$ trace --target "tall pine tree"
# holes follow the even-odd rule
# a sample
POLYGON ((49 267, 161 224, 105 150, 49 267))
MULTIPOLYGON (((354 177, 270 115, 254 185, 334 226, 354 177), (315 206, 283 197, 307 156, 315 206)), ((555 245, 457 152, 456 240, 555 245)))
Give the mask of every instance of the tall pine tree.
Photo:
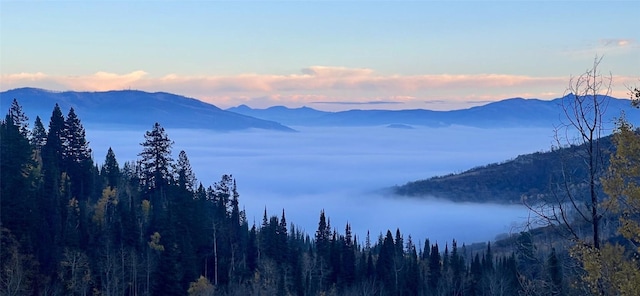
POLYGON ((29 136, 28 122, 28 118, 23 111, 21 106, 15 98, 14 98, 10 107, 8 116, 10 117, 12 122, 18 129, 18 130, 23 137, 28 138, 29 136))
POLYGON ((120 171, 119 166, 114 153, 110 146, 105 157, 105 162, 101 169, 100 175, 104 178, 106 182, 106 186, 110 186, 110 187, 114 188, 118 185, 118 181, 120 177, 120 171))
POLYGON ((43 124, 39 116, 37 116, 35 120, 33 129, 31 133, 31 137, 30 142, 34 147, 37 151, 41 151, 42 147, 46 144, 47 136, 47 132, 43 125, 43 124))
POLYGON ((76 198, 80 201, 87 200, 91 187, 93 163, 91 157, 91 150, 85 136, 85 130, 73 108, 70 108, 67 118, 64 124, 64 134, 63 151, 64 167, 71 181, 70 190, 70 194, 72 198, 76 198))
POLYGON ((141 158, 140 162, 143 175, 143 184, 148 189, 159 189, 171 182, 171 168, 173 160, 171 156, 171 150, 173 143, 169 138, 164 129, 159 123, 155 123, 152 130, 145 133, 145 141, 141 145, 143 146, 143 150, 139 155, 141 158))

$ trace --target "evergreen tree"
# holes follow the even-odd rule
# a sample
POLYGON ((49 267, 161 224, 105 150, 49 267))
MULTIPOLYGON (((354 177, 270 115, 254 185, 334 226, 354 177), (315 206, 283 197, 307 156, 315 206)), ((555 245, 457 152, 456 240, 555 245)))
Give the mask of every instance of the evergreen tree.
POLYGON ((395 253, 396 257, 402 258, 404 255, 404 241, 399 229, 399 228, 396 229, 395 240, 394 244, 395 246, 395 253))
POLYGON ((42 187, 39 191, 41 195, 40 198, 40 209, 41 225, 39 232, 38 256, 44 274, 56 280, 55 269, 62 253, 62 241, 63 215, 65 214, 68 200, 63 199, 61 189, 66 187, 66 174, 63 174, 63 156, 65 137, 65 120, 59 106, 56 104, 52 112, 49 124, 46 143, 42 149, 42 170, 43 178, 42 187))
POLYGON ((480 254, 476 253, 471 263, 470 272, 469 295, 482 295, 482 287, 481 283, 483 275, 483 271, 479 255, 480 254))
POLYGON ((159 123, 155 123, 152 130, 145 133, 145 141, 141 145, 143 146, 143 150, 139 155, 141 158, 140 162, 143 175, 143 184, 149 189, 159 189, 171 182, 171 175, 170 170, 172 165, 171 150, 173 143, 168 137, 163 127, 159 123))
POLYGON ((30 142, 33 147, 38 151, 41 151, 42 147, 46 144, 47 136, 47 132, 43 125, 41 120, 39 116, 37 116, 35 120, 33 129, 31 133, 31 137, 30 142))
POLYGON ((334 229, 330 243, 329 260, 329 267, 330 271, 329 278, 329 283, 335 287, 335 284, 338 284, 338 281, 341 277, 341 250, 343 243, 341 238, 334 229))
POLYGON ((494 262, 493 253, 491 249, 491 242, 488 242, 486 251, 485 256, 485 261, 483 267, 486 271, 486 272, 490 273, 494 271, 494 262))
POLYGON ((345 227, 345 237, 341 256, 342 262, 341 266, 342 268, 342 278, 346 286, 352 285, 355 280, 356 276, 356 254, 354 248, 354 243, 352 237, 351 226, 348 222, 345 227))
POLYGON ((289 251, 288 239, 287 226, 284 209, 283 208, 281 218, 277 228, 276 236, 277 238, 277 250, 278 254, 277 258, 277 262, 281 263, 285 263, 288 259, 289 251))
POLYGON ((257 243, 257 231, 255 222, 249 232, 247 247, 246 252, 247 252, 246 256, 247 260, 246 259, 248 271, 252 274, 256 270, 258 263, 259 251, 257 243))
POLYGON ((430 255, 429 260, 429 270, 428 287, 433 295, 437 290, 440 279, 442 275, 442 271, 441 258, 439 251, 438 245, 437 243, 431 247, 430 255))
POLYGON ((100 175, 106 180, 106 185, 114 188, 118 185, 118 181, 120 177, 120 169, 114 153, 110 146, 106 155, 104 164, 101 169, 100 175))
POLYGON ((407 263, 406 271, 404 274, 404 283, 402 286, 402 295, 417 295, 420 287, 420 271, 418 261, 418 256, 417 251, 412 239, 411 235, 409 235, 406 243, 407 263))
POLYGON ((317 253, 319 258, 323 260, 328 261, 330 248, 330 235, 331 237, 330 227, 327 222, 324 211, 323 209, 320 214, 318 228, 315 235, 315 241, 317 253))
POLYGON ((464 291, 463 286, 463 281, 462 276, 463 278, 464 264, 464 258, 459 254, 455 238, 452 243, 452 248, 449 265, 450 265, 451 281, 451 287, 452 294, 457 295, 462 295, 464 291))
POLYGON ((70 108, 67 118, 64 124, 64 133, 63 150, 64 168, 70 178, 70 193, 71 197, 76 198, 80 201, 86 201, 90 192, 92 177, 91 169, 94 167, 91 159, 91 150, 85 137, 85 131, 73 108, 70 108))
POLYGON ((529 232, 521 232, 516 240, 516 259, 517 269, 520 274, 529 279, 535 279, 539 277, 540 273, 539 267, 538 260, 535 254, 535 246, 532 239, 532 234, 529 232))
MULTIPOLYGON (((229 214, 233 228, 232 230, 236 232, 239 231, 240 224, 246 223, 246 217, 244 216, 244 212, 239 210, 239 194, 237 190, 237 186, 235 178, 233 179, 231 188, 229 204, 229 208, 230 214, 229 214)), ((282 222, 285 228, 283 233, 286 233, 286 221, 282 222)), ((284 208, 283 210, 282 220, 284 220, 284 208)), ((229 175, 230 179, 233 176, 229 175)))
POLYGON ((380 251, 376 265, 377 278, 381 281, 384 286, 389 293, 395 293, 395 280, 394 276, 395 274, 395 270, 394 261, 396 254, 395 246, 393 236, 390 230, 388 230, 382 245, 380 251))
POLYGON ((63 159, 65 142, 66 142, 65 121, 59 106, 56 104, 52 113, 49 124, 46 143, 43 149, 43 164, 51 168, 55 167, 58 171, 61 167, 63 159))
MULTIPOLYGON (((12 115, 8 114, 4 121, 0 121, 0 226, 8 228, 16 238, 20 241, 32 235, 36 231, 34 223, 37 219, 35 215, 37 204, 33 199, 33 191, 32 183, 34 181, 34 165, 31 155, 31 147, 28 140, 20 130, 20 126, 14 124, 12 115)), ((38 237, 31 237, 35 239, 38 237)))
POLYGON ((90 159, 91 159, 91 149, 89 148, 89 144, 86 140, 85 135, 85 130, 75 112, 73 108, 70 108, 65 124, 64 135, 65 140, 64 143, 65 148, 64 151, 64 157, 70 164, 79 164, 90 159))
POLYGON ((10 107, 8 116, 10 117, 13 124, 17 127, 20 134, 25 138, 29 138, 28 118, 24 112, 23 113, 22 107, 15 98, 14 98, 10 107))
POLYGON ((189 160, 185 151, 181 150, 179 154, 176 168, 178 175, 177 179, 179 186, 186 189, 190 191, 195 191, 195 186, 197 181, 195 175, 192 170, 189 160))
POLYGON ((367 279, 371 279, 375 277, 376 271, 374 264, 374 260, 373 257, 372 252, 368 252, 366 266, 366 277, 367 279))
POLYGON ((430 240, 428 239, 426 239, 424 244, 424 248, 422 254, 422 258, 420 259, 427 261, 430 257, 430 240))

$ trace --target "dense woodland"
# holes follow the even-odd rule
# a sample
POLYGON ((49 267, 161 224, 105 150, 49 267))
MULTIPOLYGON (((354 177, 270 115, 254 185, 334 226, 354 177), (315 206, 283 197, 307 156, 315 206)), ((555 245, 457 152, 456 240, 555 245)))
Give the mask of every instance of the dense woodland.
MULTIPOLYGON (((487 202, 513 204, 522 202, 521 197, 540 198, 556 194, 564 179, 565 168, 570 167, 573 184, 577 186, 579 182, 587 179, 589 171, 584 164, 584 144, 580 145, 569 145, 562 147, 555 147, 549 151, 522 155, 507 161, 476 167, 460 173, 432 177, 428 179, 411 182, 404 185, 394 187, 393 191, 399 195, 419 197, 432 196, 462 202, 487 202)), ((611 152, 615 150, 612 140, 612 135, 596 139, 604 164, 599 168, 598 175, 603 175, 609 163, 611 152)), ((587 187, 575 188, 585 193, 587 187)))
POLYGON ((56 104, 46 127, 38 116, 31 125, 15 99, 0 127, 1 147, 0 294, 5 295, 583 295, 592 290, 583 279, 585 270, 557 237, 546 231, 516 233, 498 242, 459 246, 456 242, 416 242, 398 229, 359 238, 352 234, 350 225, 331 225, 329 214, 319 210, 318 227, 315 233, 304 233, 286 219, 285 208, 270 214, 265 208, 263 220, 258 224, 248 222, 240 202, 241 190, 230 174, 208 182, 199 182, 192 171, 185 151, 179 151, 177 160, 173 160, 172 141, 158 122, 141 137, 139 160, 120 164, 117 160, 114 146, 100 163, 93 159, 81 121, 72 108, 65 116, 56 104))

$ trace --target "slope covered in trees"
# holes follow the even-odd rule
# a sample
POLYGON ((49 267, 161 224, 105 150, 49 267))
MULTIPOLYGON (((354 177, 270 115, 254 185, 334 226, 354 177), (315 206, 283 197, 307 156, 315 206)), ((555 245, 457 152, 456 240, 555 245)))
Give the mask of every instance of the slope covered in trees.
MULTIPOLYGON (((527 198, 531 200, 541 199, 563 190, 564 175, 569 167, 572 189, 579 192, 589 189, 582 182, 587 176, 588 168, 584 163, 582 156, 583 147, 574 145, 545 152, 538 152, 519 156, 514 159, 500 163, 496 163, 478 167, 459 173, 433 177, 428 179, 415 181, 392 188, 395 194, 417 197, 431 197, 449 199, 455 201, 476 202, 521 203, 521 198, 527 198)), ((606 162, 614 148, 610 135, 597 140, 606 162)), ((599 171, 598 175, 602 175, 605 171, 599 171)))
POLYGON ((60 107, 55 105, 46 130, 40 118, 36 118, 32 130, 19 104, 15 100, 6 117, 0 123, 1 182, 0 191, 0 294, 5 295, 445 295, 583 295, 587 288, 578 284, 582 272, 567 267, 572 260, 565 251, 555 251, 546 244, 536 245, 534 235, 523 231, 495 244, 459 245, 455 242, 416 242, 399 230, 358 238, 351 231, 351 225, 339 226, 331 225, 330 217, 320 210, 317 230, 311 234, 303 232, 287 219, 284 210, 271 215, 265 210, 261 224, 249 223, 240 203, 240 191, 235 179, 227 173, 207 187, 193 175, 186 151, 180 151, 176 161, 173 155, 173 142, 160 124, 156 123, 143 137, 138 160, 121 164, 117 160, 117 147, 108 151, 101 165, 93 161, 80 118, 72 108, 64 117, 60 107))

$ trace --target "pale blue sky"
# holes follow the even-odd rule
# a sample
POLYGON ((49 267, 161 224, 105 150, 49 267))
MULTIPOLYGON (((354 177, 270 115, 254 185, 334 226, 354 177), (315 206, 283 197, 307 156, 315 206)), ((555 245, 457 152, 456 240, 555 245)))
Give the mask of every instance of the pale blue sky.
POLYGON ((270 105, 307 106, 326 110, 364 108, 369 105, 320 104, 316 102, 354 102, 389 101, 403 104, 373 105, 369 108, 410 108, 449 109, 517 96, 550 99, 563 95, 570 76, 580 74, 592 64, 595 55, 605 55, 600 70, 614 74, 614 95, 626 96, 625 86, 638 83, 640 75, 640 1, 472 1, 348 1, 240 2, 196 1, 0 1, 0 90, 29 86, 60 90, 99 90, 132 88, 150 91, 167 91, 194 97, 225 107, 244 103, 258 108, 270 105))

